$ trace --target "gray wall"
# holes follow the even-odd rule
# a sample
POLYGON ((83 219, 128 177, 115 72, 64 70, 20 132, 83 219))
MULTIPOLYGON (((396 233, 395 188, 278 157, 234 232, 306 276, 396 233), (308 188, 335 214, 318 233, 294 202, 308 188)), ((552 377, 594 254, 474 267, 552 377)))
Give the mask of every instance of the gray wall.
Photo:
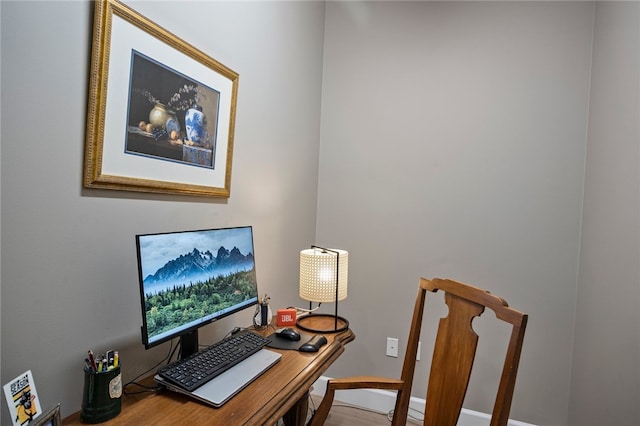
MULTIPOLYGON (((145 352, 141 343, 139 303, 134 235, 139 233, 253 224, 260 291, 270 294, 278 306, 297 304, 298 251, 314 243, 315 227, 324 10, 322 3, 247 3, 193 2, 186 8, 183 2, 132 2, 138 11, 240 73, 231 198, 227 201, 200 198, 89 190, 81 188, 92 15, 90 2, 1 2, 2 76, 2 384, 31 368, 44 405, 62 402, 63 416, 80 410, 83 356, 90 347, 99 352, 119 348, 123 362, 125 382, 144 371, 168 353, 168 343, 145 352)), ((203 344, 221 337, 235 325, 250 325, 250 311, 206 327, 203 344)), ((1 424, 10 424, 3 396, 1 424)))
POLYGON ((638 308, 640 297, 640 35, 640 3, 597 3, 594 31, 594 45, 582 239, 570 407, 570 424, 587 426, 640 424, 640 314, 638 308))
MULTIPOLYGON (((259 283, 279 307, 297 304, 297 251, 313 243, 350 250, 350 297, 339 306, 358 336, 328 374, 399 374, 401 360, 384 357, 385 336, 399 337, 403 348, 418 276, 447 276, 485 287, 531 315, 512 412, 513 418, 543 425, 609 424, 614 409, 616 425, 638 424, 639 381, 638 284, 640 180, 638 174, 638 3, 532 2, 331 2, 326 4, 306 2, 191 2, 188 16, 182 2, 129 2, 141 13, 205 51, 241 74, 231 196, 228 201, 81 189, 81 176, 92 7, 86 2, 1 3, 2 157, 1 165, 2 245, 2 384, 26 369, 33 369, 44 404, 62 401, 65 415, 80 408, 83 351, 118 347, 124 355, 126 381, 166 355, 167 345, 145 352, 140 344, 137 282, 133 236, 140 232, 254 224, 259 283), (625 113, 612 115, 610 104, 625 113)), ((487 412, 504 335, 491 332, 481 343, 466 407, 487 412)), ((248 324, 250 315, 245 312, 207 328, 206 339, 218 338, 234 325, 248 324)), ((422 367, 428 365, 430 332, 423 334, 422 367)), ((425 371, 417 382, 415 396, 424 397, 425 371)), ((440 308, 426 318, 431 323, 444 313, 440 308)), ((2 403, 2 423, 8 422, 6 406, 2 403)), ((483 320, 473 324, 485 332, 483 320)))
MULTIPOLYGON (((449 276, 489 289, 530 315, 511 417, 542 425, 566 425, 568 417, 576 303, 589 102, 594 4, 575 2, 410 2, 327 3, 318 214, 318 241, 350 250, 350 295, 341 308, 358 334, 358 341, 333 368, 330 375, 379 373, 398 375, 402 360, 385 357, 385 336, 399 337, 404 346, 418 277, 449 276)), ((488 413, 495 382, 490 379, 496 372, 506 343, 497 334, 481 339, 477 368, 464 406, 488 413)), ((620 404, 613 389, 603 392, 590 382, 591 397, 576 401, 576 411, 585 406, 603 414, 620 404)), ((621 391, 637 399, 638 368, 628 376, 616 375, 621 391)), ((636 174, 619 183, 632 194, 637 194, 637 156, 627 154, 636 174)), ((620 422, 599 424, 638 424, 639 417, 621 413, 620 422)), ((636 216, 633 229, 619 223, 620 231, 638 240, 636 216)), ((426 370, 415 387, 414 395, 424 397, 426 370)), ((576 366, 575 377, 590 375, 592 366, 576 366)), ((615 323, 624 321, 608 310, 615 323)), ((630 331, 636 339, 638 320, 630 331)), ((430 354, 426 349, 422 359, 428 362, 430 354)), ((637 349, 637 339, 627 343, 637 349)), ((423 341, 434 338, 424 332, 423 341)), ((637 138, 629 143, 637 149, 637 138)), ((637 287, 637 279, 627 285, 637 287)))

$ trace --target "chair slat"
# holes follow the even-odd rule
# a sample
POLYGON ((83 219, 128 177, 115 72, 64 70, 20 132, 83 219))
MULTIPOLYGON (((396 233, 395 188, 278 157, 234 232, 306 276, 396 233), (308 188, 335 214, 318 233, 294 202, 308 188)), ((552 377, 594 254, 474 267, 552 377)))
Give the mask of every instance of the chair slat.
POLYGON ((431 368, 427 393, 425 424, 444 426, 455 426, 462 406, 467 389, 477 348, 478 336, 472 328, 473 318, 482 314, 485 307, 447 292, 445 296, 445 301, 449 308, 449 314, 440 320, 431 368))

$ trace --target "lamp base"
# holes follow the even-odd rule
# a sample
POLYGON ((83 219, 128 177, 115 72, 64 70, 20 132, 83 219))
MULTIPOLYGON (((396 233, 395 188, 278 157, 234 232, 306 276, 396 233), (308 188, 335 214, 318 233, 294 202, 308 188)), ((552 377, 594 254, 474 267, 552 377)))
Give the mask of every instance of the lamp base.
POLYGON ((306 331, 318 333, 336 333, 344 331, 349 328, 349 322, 344 318, 339 316, 327 314, 314 314, 312 313, 304 317, 298 318, 296 326, 301 329, 306 331))

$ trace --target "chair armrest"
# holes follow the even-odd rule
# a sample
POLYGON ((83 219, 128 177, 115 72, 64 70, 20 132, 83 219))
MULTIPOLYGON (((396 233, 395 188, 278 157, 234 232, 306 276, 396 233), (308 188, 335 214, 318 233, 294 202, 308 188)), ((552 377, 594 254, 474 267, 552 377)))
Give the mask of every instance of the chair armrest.
POLYGON ((356 389, 374 389, 397 390, 401 389, 403 382, 402 380, 375 376, 354 376, 342 378, 330 379, 327 384, 327 389, 339 390, 356 389))
POLYGON ((308 426, 322 426, 328 415, 333 402, 334 396, 336 390, 362 389, 366 388, 371 389, 400 390, 403 385, 403 380, 372 376, 354 376, 344 378, 330 379, 327 384, 326 392, 316 411, 310 421, 308 426))

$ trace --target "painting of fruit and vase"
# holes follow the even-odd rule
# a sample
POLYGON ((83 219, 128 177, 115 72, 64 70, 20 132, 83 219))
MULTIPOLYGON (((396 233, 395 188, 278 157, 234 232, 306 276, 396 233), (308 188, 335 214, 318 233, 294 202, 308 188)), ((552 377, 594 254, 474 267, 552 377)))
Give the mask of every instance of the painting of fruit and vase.
POLYGON ((151 157, 215 169, 214 159, 215 139, 218 115, 219 92, 200 83, 193 81, 177 72, 162 65, 138 52, 133 51, 127 130, 126 152, 133 154, 146 155, 151 157))
POLYGON ((149 20, 118 0, 103 0, 95 4, 85 156, 84 187, 91 188, 222 197, 229 198, 237 94, 239 74, 149 20))

